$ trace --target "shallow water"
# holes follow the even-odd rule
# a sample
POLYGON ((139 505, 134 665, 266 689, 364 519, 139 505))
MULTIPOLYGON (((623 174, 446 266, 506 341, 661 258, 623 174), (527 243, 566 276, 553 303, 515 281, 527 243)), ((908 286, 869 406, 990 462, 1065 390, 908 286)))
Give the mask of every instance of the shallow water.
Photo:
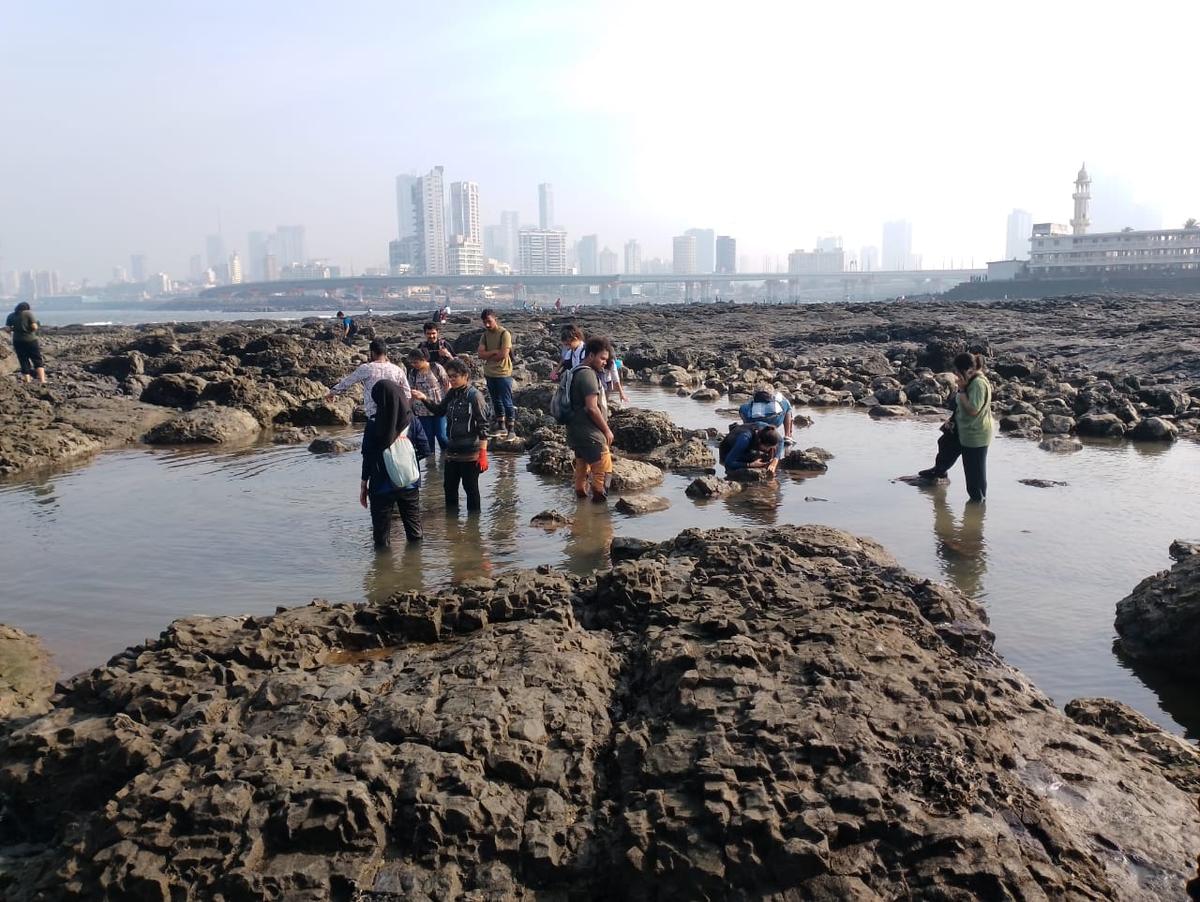
MULTIPOLYGON (((1000 652, 1061 704, 1078 696, 1103 695, 1127 702, 1173 730, 1200 738, 1200 698, 1167 677, 1128 669, 1112 652, 1114 607, 1142 578, 1171 564, 1165 550, 1173 537, 1195 537, 1200 495, 1200 445, 1185 442, 1172 447, 1094 443, 1074 455, 1054 456, 1023 440, 998 439, 989 453, 989 500, 985 509, 968 505, 959 470, 948 488, 920 489, 891 480, 930 464, 938 423, 901 420, 875 421, 855 410, 806 411, 816 423, 796 433, 799 448, 820 445, 836 455, 827 474, 804 480, 789 476, 725 500, 695 503, 682 494, 691 477, 672 473, 653 492, 670 498, 671 510, 635 519, 576 501, 568 481, 530 475, 523 456, 492 455, 492 469, 483 477, 484 511, 478 518, 448 517, 442 509, 439 473, 423 494, 426 542, 377 556, 370 546, 369 519, 357 503, 359 455, 315 456, 301 446, 261 446, 221 451, 130 449, 103 454, 87 465, 52 475, 0 484, 0 521, 6 562, 0 620, 42 636, 68 674, 94 665, 183 615, 264 612, 317 597, 353 601, 382 599, 395 590, 437 586, 483 573, 547 562, 582 573, 605 564, 613 535, 660 539, 690 527, 820 522, 875 538, 917 574, 950 581, 986 605, 1000 652), (575 526, 550 532, 529 524, 531 516, 551 506, 575 515, 575 526), (1033 477, 1068 482, 1067 486, 1040 490, 1016 482, 1033 477)), ((633 403, 666 411, 680 425, 694 428, 725 424, 715 405, 634 387, 633 403)))

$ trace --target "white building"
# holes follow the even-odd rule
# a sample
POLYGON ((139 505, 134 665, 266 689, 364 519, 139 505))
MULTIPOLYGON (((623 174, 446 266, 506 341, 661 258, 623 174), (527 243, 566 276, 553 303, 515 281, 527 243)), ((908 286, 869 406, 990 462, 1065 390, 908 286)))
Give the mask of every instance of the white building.
POLYGON ((244 276, 242 264, 239 254, 235 251, 231 255, 229 261, 229 280, 230 284, 241 284, 244 280, 244 276))
POLYGON ((477 182, 460 181, 450 184, 451 220, 451 235, 461 235, 467 243, 481 244, 481 231, 479 211, 479 191, 477 182))
POLYGON ((901 271, 913 269, 912 240, 912 227, 910 222, 903 220, 884 223, 883 230, 882 257, 882 269, 890 271, 901 271))
POLYGON ((413 190, 417 182, 417 177, 413 175, 397 175, 396 181, 397 224, 398 226, 397 237, 401 239, 415 235, 415 226, 416 216, 413 190))
POLYGON ((600 252, 598 258, 599 267, 598 272, 603 275, 614 275, 618 273, 619 267, 619 261, 618 254, 606 246, 600 252))
POLYGON ((624 273, 628 275, 635 275, 641 273, 642 267, 641 249, 638 241, 634 239, 630 239, 624 246, 624 273))
POLYGON ((697 273, 696 248, 696 239, 694 235, 685 234, 673 238, 673 258, 672 269, 674 274, 693 274, 697 273))
POLYGON ((1145 230, 1087 234, 1077 234, 1061 225, 1043 223, 1034 225, 1028 271, 1034 277, 1072 277, 1110 273, 1140 273, 1148 275, 1165 275, 1173 273, 1200 275, 1200 229, 1145 230))
POLYGON ((523 228, 519 232, 518 240, 520 265, 520 273, 531 275, 565 275, 567 271, 567 252, 566 233, 560 230, 523 228))
POLYGON ((307 261, 305 229, 304 225, 282 226, 277 226, 275 235, 277 256, 282 266, 287 266, 293 264, 301 264, 307 261))
POLYGON ((859 270, 867 272, 880 270, 880 254, 878 246, 863 246, 860 251, 859 266, 859 270))
POLYGON ((541 231, 555 230, 555 215, 553 186, 549 183, 542 183, 538 185, 539 199, 539 227, 541 231))
POLYGON ((1005 258, 1011 260, 1028 260, 1030 256, 1030 240, 1032 229, 1032 216, 1026 211, 1014 208, 1007 218, 1007 229, 1005 258))
POLYGON ((845 267, 845 256, 843 248, 839 247, 834 250, 815 250, 811 252, 800 250, 794 251, 788 255, 788 274, 822 274, 843 272, 845 267))
POLYGON ((518 211, 501 211, 500 226, 504 233, 503 254, 502 259, 514 267, 519 264, 519 235, 520 227, 518 211))
POLYGON ((684 234, 695 238, 695 265, 694 272, 705 274, 715 272, 715 243, 716 235, 714 229, 688 229, 684 234))
POLYGON ((599 251, 598 236, 594 234, 582 236, 579 241, 576 251, 580 275, 596 275, 599 271, 599 251))
POLYGON ((484 257, 479 243, 467 241, 462 236, 456 234, 449 242, 447 250, 447 264, 449 275, 481 275, 484 271, 484 257))
POLYGON ((413 262, 414 268, 421 275, 446 275, 448 270, 445 219, 445 196, 442 166, 436 166, 425 175, 418 178, 413 188, 413 200, 415 211, 416 258, 413 262))

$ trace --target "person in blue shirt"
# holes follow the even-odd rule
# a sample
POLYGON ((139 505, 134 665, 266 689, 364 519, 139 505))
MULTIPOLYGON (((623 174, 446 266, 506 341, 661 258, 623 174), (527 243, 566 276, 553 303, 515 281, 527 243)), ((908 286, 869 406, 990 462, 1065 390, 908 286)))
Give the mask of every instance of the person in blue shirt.
POLYGON ((741 405, 739 411, 743 423, 774 427, 777 433, 781 432, 784 440, 777 443, 775 455, 778 460, 782 458, 785 444, 791 437, 793 426, 793 420, 791 404, 781 393, 777 393, 770 385, 760 385, 756 390, 752 400, 741 405))
POLYGON ((728 475, 738 470, 766 469, 771 475, 776 471, 778 460, 775 455, 776 448, 781 444, 780 436, 774 427, 754 424, 736 425, 731 433, 732 440, 721 443, 726 446, 721 461, 728 475))

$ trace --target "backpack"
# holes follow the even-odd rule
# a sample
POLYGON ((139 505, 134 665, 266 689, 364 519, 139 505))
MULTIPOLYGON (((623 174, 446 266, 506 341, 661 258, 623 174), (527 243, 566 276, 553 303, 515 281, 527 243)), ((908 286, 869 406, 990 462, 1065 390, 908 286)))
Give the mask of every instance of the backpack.
POLYGON ((718 448, 718 463, 724 466, 728 455, 732 450, 737 438, 742 434, 748 432, 752 434, 758 431, 763 426, 753 423, 738 423, 731 425, 728 434, 721 439, 718 448))
POLYGON ((580 365, 564 372, 560 377, 556 390, 550 401, 550 413, 557 423, 565 425, 570 421, 572 410, 571 392, 575 373, 584 367, 580 365))

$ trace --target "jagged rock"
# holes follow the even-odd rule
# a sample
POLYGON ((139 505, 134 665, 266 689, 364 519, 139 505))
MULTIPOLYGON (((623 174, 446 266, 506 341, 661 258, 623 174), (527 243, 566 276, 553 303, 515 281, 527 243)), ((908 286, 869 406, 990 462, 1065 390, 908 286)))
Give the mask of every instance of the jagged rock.
POLYGON ((352 446, 338 439, 325 437, 313 439, 308 447, 309 451, 316 454, 340 454, 353 450, 352 446))
POLYGON ((526 440, 517 435, 504 435, 502 436, 494 436, 489 439, 488 446, 489 450, 498 452, 509 453, 523 453, 526 449, 526 440))
POLYGON ((703 499, 729 496, 742 491, 743 487, 740 483, 730 480, 724 480, 714 476, 705 476, 694 479, 685 490, 685 494, 692 498, 703 499))
POLYGON ((535 515, 531 518, 531 525, 549 529, 556 529, 563 526, 571 526, 574 522, 573 518, 554 509, 549 509, 541 512, 535 515))
POLYGON ((646 462, 662 469, 702 469, 714 467, 717 461, 712 450, 702 439, 690 438, 682 442, 658 447, 644 457, 646 462))
POLYGON ((323 399, 306 401, 278 416, 277 421, 297 426, 333 427, 351 425, 356 404, 351 398, 337 396, 328 401, 323 399))
POLYGON ((92 372, 113 377, 119 381, 123 381, 133 376, 142 375, 145 371, 145 355, 138 351, 110 355, 86 367, 92 372))
POLYGON ((810 456, 826 462, 835 458, 833 453, 819 446, 812 446, 804 450, 804 453, 810 456))
POLYGON ((544 475, 555 476, 571 476, 574 471, 574 453, 564 444, 546 442, 537 446, 530 451, 527 469, 531 472, 544 475))
POLYGON ((663 472, 655 466, 639 461, 623 458, 615 458, 613 462, 613 472, 611 476, 611 488, 618 492, 630 492, 635 491, 659 484, 664 480, 663 472))
POLYGON ((1041 488, 1061 487, 1069 485, 1067 482, 1038 478, 1027 478, 1018 480, 1019 483, 1027 486, 1041 488))
POLYGON ((900 406, 874 405, 868 411, 869 415, 874 418, 896 418, 909 416, 910 412, 906 407, 900 406))
POLYGON ((186 373, 175 373, 156 377, 146 387, 141 394, 140 400, 144 403, 148 403, 162 406, 188 409, 196 405, 208 383, 204 378, 186 373))
POLYGON ((669 366, 661 374, 661 384, 665 387, 687 387, 695 384, 698 381, 696 375, 681 367, 677 366, 669 366))
POLYGON ((137 352, 149 357, 156 357, 180 353, 181 349, 174 336, 169 330, 157 330, 143 335, 126 345, 123 350, 127 353, 132 352, 137 352))
POLYGON ((1062 436, 1054 436, 1042 440, 1039 444, 1039 448, 1043 450, 1058 453, 1072 453, 1083 449, 1083 444, 1078 439, 1062 436))
POLYGON ((1040 427, 1042 432, 1047 435, 1066 435, 1072 432, 1075 428, 1075 419, 1069 416, 1056 414, 1046 416, 1041 420, 1040 427))
MULTIPOLYGON (((875 390, 874 394, 879 406, 886 407, 901 407, 908 403, 908 397, 904 390, 898 387, 886 387, 875 390)), ((878 416, 880 416, 884 414, 872 414, 878 416)))
POLYGON ((518 409, 527 409, 536 411, 546 415, 550 415, 550 403, 557 389, 557 385, 550 383, 540 383, 528 387, 522 388, 514 392, 514 402, 518 409))
POLYGON ((647 540, 624 536, 615 536, 610 545, 610 559, 615 563, 628 560, 635 560, 647 554, 657 547, 657 543, 647 540))
POLYGON ((670 509, 670 501, 665 497, 650 495, 628 495, 618 500, 614 508, 619 512, 631 516, 638 516, 670 509))
POLYGON ((1200 589, 1200 555, 1185 555, 1170 568, 1145 579, 1127 596, 1117 603, 1115 624, 1120 648, 1131 658, 1158 666, 1186 677, 1200 676, 1200 589))
POLYGON ((951 480, 947 477, 928 477, 916 474, 898 477, 897 476, 896 481, 919 487, 924 487, 940 485, 949 485, 951 480))
POLYGON ((1158 417, 1150 417, 1139 421, 1129 434, 1131 438, 1144 441, 1175 441, 1178 437, 1178 427, 1173 423, 1158 417))
POLYGON ((907 573, 875 543, 822 527, 781 526, 768 530, 691 530, 660 544, 614 539, 610 554, 630 558, 590 578, 529 571, 472 579, 442 593, 406 592, 370 606, 318 603, 269 615, 178 619, 162 636, 64 684, 50 711, 6 733, 0 745, 0 847, 22 846, 21 857, 6 855, 0 887, 11 902, 48 898, 494 898, 498 899, 895 898, 1160 899, 1188 877, 1199 838, 1191 791, 1193 753, 1132 716, 1079 702, 1074 722, 993 653, 982 610, 955 591, 907 573))
POLYGON ((151 444, 188 444, 197 443, 214 444, 250 440, 260 432, 260 425, 245 411, 231 408, 201 407, 154 427, 146 434, 145 441, 151 444))
POLYGON ((615 448, 633 453, 646 453, 662 445, 680 442, 682 438, 682 431, 663 413, 635 408, 627 408, 613 414, 609 420, 609 427, 613 434, 615 448))
POLYGON ((1172 541, 1169 547, 1169 556, 1176 561, 1181 561, 1185 558, 1192 555, 1200 555, 1200 542, 1193 542, 1177 539, 1172 541))
POLYGON ((1125 426, 1122 420, 1113 413, 1099 413, 1091 412, 1080 416, 1076 423, 1076 430, 1079 435, 1099 437, 1122 437, 1125 433, 1125 426))
POLYGON ((692 393, 690 397, 694 400, 707 402, 712 401, 717 401, 720 397, 720 393, 712 388, 701 388, 692 393))
POLYGON ((525 450, 531 450, 539 445, 546 443, 559 444, 565 444, 566 440, 565 429, 559 426, 543 426, 525 436, 525 450))
MULTIPOLYGON (((48 653, 38 639, 13 627, 0 624, 0 721, 9 718, 42 714, 50 708, 49 701, 55 686, 57 672, 48 653)), ((0 888, 4 879, 0 876, 0 888)))
POLYGON ((277 445, 298 444, 310 441, 317 433, 315 427, 281 427, 274 430, 271 437, 272 443, 277 445))
MULTIPOLYGON (((262 382, 243 375, 209 382, 204 388, 199 400, 212 402, 222 406, 234 407, 246 410, 263 426, 267 427, 292 406, 298 406, 299 402, 292 394, 282 392, 275 384, 262 382)), ((317 398, 324 394, 323 389, 317 398)))
POLYGON ((786 453, 780 461, 779 465, 781 469, 792 471, 824 472, 828 470, 827 458, 828 451, 823 454, 814 454, 807 450, 793 450, 786 453))

